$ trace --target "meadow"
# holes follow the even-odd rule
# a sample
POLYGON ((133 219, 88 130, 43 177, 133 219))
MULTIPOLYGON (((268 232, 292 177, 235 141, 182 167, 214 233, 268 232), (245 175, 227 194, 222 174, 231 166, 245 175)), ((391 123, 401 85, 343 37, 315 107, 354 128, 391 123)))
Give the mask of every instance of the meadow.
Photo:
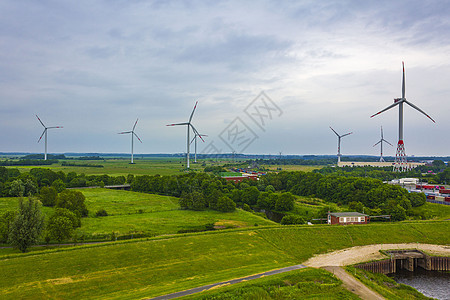
POLYGON ((450 244, 448 221, 417 221, 413 222, 381 223, 362 226, 330 226, 326 225, 296 226, 258 227, 159 237, 141 240, 134 240, 44 251, 35 251, 23 254, 11 254, 0 256, 0 298, 8 299, 25 298, 90 298, 131 299, 156 296, 217 282, 301 263, 312 255, 359 245, 382 243, 417 242, 441 244, 450 244))
MULTIPOLYGON (((57 164, 53 164, 48 166, 42 166, 56 172, 58 171, 62 171, 67 174, 69 172, 83 173, 87 175, 100 175, 107 174, 110 176, 117 176, 130 174, 137 175, 173 175, 182 174, 185 167, 185 161, 180 158, 169 158, 165 157, 161 158, 143 158, 135 157, 135 164, 130 164, 130 159, 118 158, 114 159, 114 158, 103 160, 96 160, 90 161, 73 159, 67 160, 60 160, 57 164), (62 166, 62 162, 66 162, 76 164, 83 164, 102 165, 105 166, 101 168, 95 167, 73 166, 62 166)), ((20 166, 16 167, 13 167, 18 169, 22 172, 26 172, 33 168, 37 168, 34 166, 20 166)), ((192 164, 191 169, 201 171, 205 168, 200 164, 192 164)))
MULTIPOLYGON (((178 204, 178 198, 173 197, 119 190, 113 190, 101 188, 90 188, 88 189, 78 189, 86 198, 85 202, 89 213, 88 217, 82 219, 82 226, 76 230, 76 234, 79 238, 83 236, 83 240, 98 240, 111 239, 113 231, 115 237, 128 236, 154 236, 166 234, 175 234, 181 231, 194 231, 205 230, 205 226, 209 224, 221 228, 234 228, 256 226, 278 225, 277 223, 240 209, 233 212, 226 213, 210 210, 203 211, 181 210, 178 204), (96 212, 101 209, 105 209, 109 216, 97 217, 96 212)), ((0 198, 0 214, 5 211, 17 209, 18 198, 0 198)), ((48 217, 53 212, 53 208, 42 207, 43 213, 48 217)))

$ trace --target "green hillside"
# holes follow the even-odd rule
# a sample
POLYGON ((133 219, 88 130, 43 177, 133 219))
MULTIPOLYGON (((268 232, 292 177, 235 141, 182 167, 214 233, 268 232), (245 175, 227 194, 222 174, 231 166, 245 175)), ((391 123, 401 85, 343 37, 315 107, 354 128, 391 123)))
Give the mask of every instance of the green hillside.
POLYGON ((186 289, 300 263, 315 254, 358 245, 381 243, 417 242, 444 244, 450 244, 449 223, 445 221, 428 222, 375 224, 364 226, 330 226, 326 225, 252 228, 163 237, 147 240, 112 243, 2 256, 0 260, 0 298, 5 299, 30 298, 118 298, 123 299, 156 296, 186 289))

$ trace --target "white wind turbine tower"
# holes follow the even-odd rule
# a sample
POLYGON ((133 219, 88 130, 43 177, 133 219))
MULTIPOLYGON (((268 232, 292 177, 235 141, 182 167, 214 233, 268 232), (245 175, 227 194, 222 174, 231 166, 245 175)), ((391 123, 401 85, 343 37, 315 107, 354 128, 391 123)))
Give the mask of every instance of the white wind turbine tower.
POLYGON ((194 162, 197 163, 197 137, 207 137, 207 135, 205 134, 197 134, 195 131, 194 133, 194 137, 191 142, 191 145, 193 141, 194 143, 195 150, 195 154, 194 158, 195 158, 194 162))
POLYGON ((197 101, 191 114, 188 122, 179 123, 169 124, 165 126, 173 126, 186 125, 187 129, 187 146, 186 161, 187 169, 191 168, 190 167, 189 159, 190 157, 190 142, 191 144, 190 135, 190 129, 191 127, 194 132, 194 134, 198 135, 203 142, 204 142, 203 138, 202 137, 191 123, 192 119, 193 116, 198 103, 198 101, 197 101))
POLYGON ((134 125, 132 130, 131 131, 121 132, 117 134, 131 134, 131 164, 134 164, 134 136, 142 143, 141 139, 139 137, 134 131, 138 121, 138 119, 137 119, 134 125))
POLYGON ((405 103, 417 110, 426 116, 435 123, 435 122, 432 118, 419 108, 406 100, 405 95, 405 75, 404 62, 402 62, 403 68, 402 91, 402 97, 394 99, 394 103, 386 108, 371 116, 371 118, 398 105, 399 107, 399 137, 394 167, 393 171, 403 172, 409 169, 407 162, 407 157, 405 152, 405 148, 403 138, 403 103, 405 103))
POLYGON ((380 162, 385 162, 384 158, 383 157, 383 142, 385 142, 390 145, 393 146, 393 145, 386 140, 384 139, 383 134, 383 130, 381 125, 381 139, 372 147, 374 147, 379 144, 380 144, 381 148, 380 162))
POLYGON ((337 156, 338 160, 338 165, 340 162, 341 155, 340 150, 341 138, 342 138, 349 135, 353 133, 353 132, 348 133, 341 135, 339 135, 330 125, 330 129, 337 135, 338 139, 338 152, 337 156))
POLYGON ((44 128, 44 130, 39 139, 38 142, 38 144, 44 135, 45 135, 45 149, 44 160, 47 160, 47 133, 48 129, 60 128, 64 128, 62 126, 58 126, 46 127, 44 124, 36 114, 36 116, 37 118, 41 124, 44 128))

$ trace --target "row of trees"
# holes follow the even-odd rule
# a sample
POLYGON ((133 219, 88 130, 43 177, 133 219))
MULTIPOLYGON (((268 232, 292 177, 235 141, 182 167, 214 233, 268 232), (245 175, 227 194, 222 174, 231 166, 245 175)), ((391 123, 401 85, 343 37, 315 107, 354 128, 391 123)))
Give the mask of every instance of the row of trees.
POLYGON ((41 204, 38 200, 30 197, 24 201, 23 198, 19 198, 19 207, 17 211, 7 211, 3 213, 0 219, 0 243, 8 243, 24 252, 32 245, 40 242, 43 236, 46 242, 53 240, 60 242, 71 237, 75 229, 81 226, 81 217, 87 216, 87 210, 84 201, 84 196, 81 192, 66 190, 59 194, 56 198, 55 208, 46 221, 40 209, 41 204))
POLYGON ((15 196, 27 196, 39 193, 41 188, 51 186, 60 192, 65 188, 76 187, 96 186, 113 185, 121 185, 127 182, 131 183, 134 177, 133 175, 124 176, 92 175, 78 174, 74 172, 65 173, 61 171, 56 172, 52 170, 43 168, 34 168, 29 171, 31 172, 21 174, 18 170, 4 167, 0 167, 0 197, 15 196))
POLYGON ((271 173, 261 177, 259 181, 248 180, 238 183, 232 183, 218 177, 202 173, 193 173, 176 176, 136 176, 131 185, 133 190, 142 192, 155 193, 180 197, 180 204, 182 208, 193 209, 203 209, 208 208, 222 210, 216 206, 220 197, 230 198, 238 207, 246 205, 260 209, 276 211, 291 211, 294 205, 294 195, 315 197, 341 205, 350 205, 366 212, 374 214, 390 214, 394 220, 404 220, 414 207, 425 204, 425 198, 423 194, 408 193, 405 189, 398 186, 385 184, 379 179, 360 177, 346 177, 333 175, 325 175, 309 172, 280 172, 279 174, 271 173))
POLYGON ((336 174, 341 176, 354 177, 368 177, 375 178, 386 181, 398 178, 398 176, 420 178, 424 181, 434 184, 446 184, 450 183, 450 167, 445 165, 445 163, 441 160, 434 160, 432 164, 430 165, 419 166, 405 173, 393 172, 392 167, 375 167, 369 166, 359 167, 352 167, 348 166, 342 167, 327 167, 320 169, 314 170, 314 172, 324 174, 336 174))
POLYGON ((211 174, 201 173, 191 173, 177 176, 150 176, 146 175, 142 176, 137 176, 132 182, 131 186, 134 191, 159 194, 180 197, 180 206, 184 209, 189 209, 200 210, 208 208, 223 211, 232 211, 236 205, 242 207, 246 205, 263 209, 282 211, 287 211, 292 210, 294 203, 294 198, 292 194, 288 193, 275 193, 275 187, 268 185, 258 185, 256 180, 246 180, 240 183, 233 183, 211 174))

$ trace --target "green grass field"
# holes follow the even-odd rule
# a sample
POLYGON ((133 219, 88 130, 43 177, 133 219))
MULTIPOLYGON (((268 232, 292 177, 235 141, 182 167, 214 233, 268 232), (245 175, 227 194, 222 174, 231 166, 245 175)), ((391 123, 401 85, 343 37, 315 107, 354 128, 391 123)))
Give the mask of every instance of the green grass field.
POLYGON ((209 291, 180 298, 182 299, 213 299, 218 300, 227 299, 346 299, 361 299, 343 287, 342 282, 329 272, 321 269, 306 268, 294 271, 284 274, 280 274, 243 283, 241 283, 226 287, 216 288, 209 291))
POLYGON ((427 202, 423 206, 417 207, 412 208, 412 211, 417 215, 422 217, 426 219, 445 220, 449 220, 450 218, 450 205, 447 205, 431 203, 427 202))
POLYGON ((408 222, 347 226, 313 225, 241 229, 161 237, 149 240, 120 242, 21 254, 5 255, 0 257, 0 298, 5 299, 30 298, 88 298, 131 299, 156 296, 212 283, 231 279, 300 263, 313 255, 358 245, 381 243, 415 242, 449 244, 450 240, 448 233, 449 223, 445 221, 425 222, 408 222))
MULTIPOLYGON (((185 162, 179 158, 135 158, 135 164, 130 164, 130 159, 118 158, 116 159, 108 159, 104 161, 99 160, 89 161, 72 159, 66 161, 70 163, 81 164, 103 165, 103 168, 70 166, 62 166, 61 164, 65 160, 61 160, 59 163, 41 167, 50 169, 56 172, 58 171, 62 171, 66 173, 70 172, 83 173, 87 175, 100 175, 107 174, 111 176, 117 176, 130 174, 139 175, 169 175, 182 174, 183 172, 185 162)), ((12 167, 17 168, 22 172, 26 172, 37 166, 27 166, 25 167, 12 167)), ((191 169, 199 171, 205 169, 200 164, 192 164, 191 169)))
MULTIPOLYGON (((83 235, 88 240, 109 239, 113 231, 116 236, 136 234, 142 234, 146 236, 155 236, 165 234, 175 234, 182 230, 195 230, 203 227, 207 224, 213 224, 221 228, 230 228, 260 226, 277 225, 277 223, 248 212, 239 209, 230 213, 223 213, 211 210, 201 211, 181 210, 178 204, 178 198, 173 197, 119 190, 112 190, 99 188, 79 189, 86 197, 86 205, 89 211, 89 216, 82 219, 82 226, 76 230, 79 237, 83 235), (96 217, 95 212, 103 208, 109 214, 105 217, 96 217)), ((18 206, 18 198, 0 198, 0 214, 7 210, 16 210, 18 206)), ((42 207, 43 212, 47 217, 53 212, 53 208, 42 207)))

